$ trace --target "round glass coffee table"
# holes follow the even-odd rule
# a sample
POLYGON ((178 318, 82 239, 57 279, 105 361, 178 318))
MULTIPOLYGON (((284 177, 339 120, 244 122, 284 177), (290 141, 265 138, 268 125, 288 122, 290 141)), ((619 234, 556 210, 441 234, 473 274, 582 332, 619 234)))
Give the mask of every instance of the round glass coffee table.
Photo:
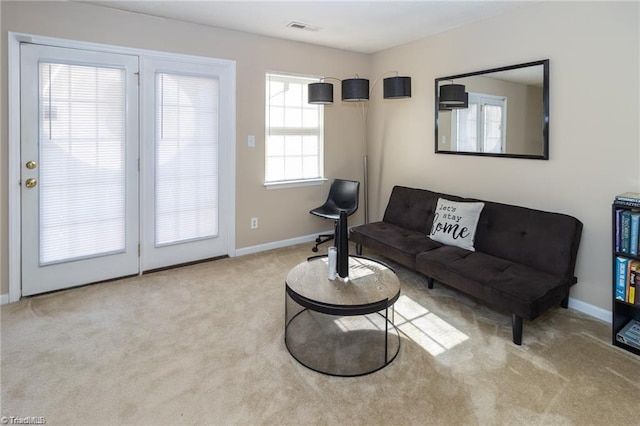
POLYGON ((375 260, 356 256, 349 256, 349 276, 346 281, 339 278, 328 280, 328 260, 326 256, 317 256, 292 268, 286 277, 285 332, 285 345, 293 357, 304 366, 321 373, 337 376, 360 376, 380 370, 393 361, 397 355, 400 347, 400 337, 393 321, 393 306, 400 294, 400 283, 395 273, 387 266, 375 260))

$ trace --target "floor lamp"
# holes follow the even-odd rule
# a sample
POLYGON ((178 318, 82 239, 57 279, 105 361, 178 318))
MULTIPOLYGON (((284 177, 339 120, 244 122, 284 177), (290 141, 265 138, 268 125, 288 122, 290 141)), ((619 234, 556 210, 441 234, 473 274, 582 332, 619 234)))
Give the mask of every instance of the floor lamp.
MULTIPOLYGON (((335 80, 341 82, 342 93, 341 98, 343 102, 359 102, 360 107, 365 153, 363 157, 363 169, 364 177, 363 182, 365 223, 369 223, 368 158, 367 127, 368 110, 364 103, 369 100, 371 92, 381 78, 390 73, 384 73, 376 79, 370 89, 369 83, 368 79, 361 78, 356 74, 356 78, 350 78, 341 80, 333 77, 323 77, 319 83, 312 83, 308 85, 308 102, 311 104, 320 104, 325 105, 333 103, 333 84, 325 82, 325 80, 335 80)), ((411 97, 411 77, 400 76, 394 71, 395 76, 384 78, 383 83, 383 99, 402 99, 411 97)))

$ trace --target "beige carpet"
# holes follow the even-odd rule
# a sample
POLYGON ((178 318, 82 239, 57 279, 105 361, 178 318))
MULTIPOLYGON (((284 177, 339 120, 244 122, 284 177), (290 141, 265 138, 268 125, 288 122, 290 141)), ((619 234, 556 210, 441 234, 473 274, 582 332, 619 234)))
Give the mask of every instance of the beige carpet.
POLYGON ((428 291, 425 279, 393 264, 402 282, 402 296, 396 304, 396 322, 403 336, 399 356, 387 367, 370 375, 353 378, 336 378, 316 373, 298 364, 284 348, 284 279, 288 271, 312 253, 308 244, 258 254, 222 260, 30 298, 1 309, 1 417, 43 416, 48 424, 236 424, 444 425, 448 424, 471 425, 626 425, 640 424, 640 358, 611 346, 609 325, 573 310, 555 309, 535 321, 525 322, 522 347, 511 344, 510 315, 493 311, 440 284, 428 291))

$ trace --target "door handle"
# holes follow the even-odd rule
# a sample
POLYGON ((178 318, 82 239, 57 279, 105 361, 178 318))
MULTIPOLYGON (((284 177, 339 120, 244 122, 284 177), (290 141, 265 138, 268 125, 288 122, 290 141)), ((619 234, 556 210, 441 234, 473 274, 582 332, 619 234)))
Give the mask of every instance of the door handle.
POLYGON ((30 178, 26 180, 25 184, 27 188, 32 188, 36 186, 37 184, 37 179, 33 178, 30 178))

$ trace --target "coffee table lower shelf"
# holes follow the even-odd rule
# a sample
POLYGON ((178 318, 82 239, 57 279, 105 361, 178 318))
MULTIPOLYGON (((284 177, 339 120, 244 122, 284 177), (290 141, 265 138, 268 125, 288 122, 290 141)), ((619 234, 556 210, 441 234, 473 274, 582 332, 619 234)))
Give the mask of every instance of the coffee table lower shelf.
POLYGON ((317 312, 307 309, 302 309, 289 320, 285 333, 285 344, 291 355, 301 364, 310 369, 327 375, 347 377, 361 376, 375 372, 385 367, 395 359, 400 349, 400 337, 394 324, 381 313, 351 317, 338 317, 317 312), (388 327, 385 331, 385 321, 388 327))

